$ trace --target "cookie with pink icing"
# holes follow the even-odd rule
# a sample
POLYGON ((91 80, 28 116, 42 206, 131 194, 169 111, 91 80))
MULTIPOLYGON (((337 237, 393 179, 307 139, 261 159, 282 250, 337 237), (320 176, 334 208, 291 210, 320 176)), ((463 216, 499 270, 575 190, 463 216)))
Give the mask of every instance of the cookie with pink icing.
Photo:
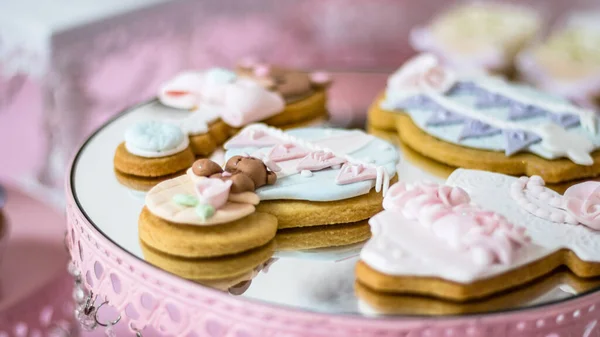
POLYGON ((590 107, 595 107, 600 96, 600 51, 597 47, 600 43, 600 12, 588 11, 584 12, 575 12, 567 15, 548 37, 520 53, 517 62, 518 69, 523 78, 541 88, 568 98, 580 104, 590 107))
POLYGON ((445 185, 429 183, 398 183, 391 187, 383 202, 384 211, 370 219, 373 237, 363 248, 357 270, 358 281, 372 289, 385 292, 427 295, 461 301, 485 297, 523 284, 548 273, 564 264, 580 277, 600 276, 600 248, 595 244, 600 238, 600 186, 596 181, 574 185, 561 195, 545 187, 541 177, 518 178, 482 171, 458 169, 448 179, 445 185))
POLYGON ((207 257, 234 254, 264 245, 274 237, 278 222, 273 216, 256 212, 256 206, 260 200, 254 192, 254 188, 243 188, 247 182, 236 176, 241 176, 252 181, 246 174, 253 172, 250 168, 243 172, 226 175, 218 164, 205 159, 196 163, 182 176, 159 183, 146 194, 145 207, 140 216, 140 239, 150 247, 169 254, 188 257, 207 257), (195 174, 199 171, 210 170, 210 175, 195 174))
MULTIPOLYGON (((204 71, 184 72, 164 84, 159 91, 158 98, 162 104, 170 107, 200 112, 200 116, 189 122, 193 124, 190 128, 185 121, 181 126, 200 132, 207 123, 220 119, 232 127, 238 128, 250 123, 269 119, 286 112, 286 108, 291 108, 296 114, 305 115, 310 119, 312 111, 299 111, 290 103, 304 101, 304 105, 309 105, 309 109, 324 109, 319 106, 312 106, 308 99, 316 95, 318 91, 323 91, 331 82, 331 77, 322 71, 309 74, 293 70, 285 70, 281 68, 264 64, 253 64, 245 71, 237 73, 221 68, 214 68, 204 71)), ((290 122, 297 122, 297 118, 303 116, 296 116, 290 122)))
POLYGON ((514 64, 514 59, 518 52, 536 36, 541 24, 541 18, 536 12, 529 8, 522 6, 497 2, 478 2, 458 5, 442 13, 425 25, 416 27, 410 32, 410 42, 417 51, 434 53, 445 61, 448 65, 468 71, 478 71, 505 74, 509 75, 514 64))

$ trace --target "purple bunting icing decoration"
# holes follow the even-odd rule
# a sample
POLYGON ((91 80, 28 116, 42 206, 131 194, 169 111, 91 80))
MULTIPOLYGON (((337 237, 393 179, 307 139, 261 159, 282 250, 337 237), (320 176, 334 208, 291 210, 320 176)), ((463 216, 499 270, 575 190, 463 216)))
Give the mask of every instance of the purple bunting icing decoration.
POLYGON ((541 138, 535 134, 528 132, 520 130, 504 130, 503 132, 505 139, 505 155, 510 156, 516 153, 541 140, 541 138))
POLYGON ((497 134, 501 132, 501 130, 497 128, 491 126, 478 120, 472 120, 468 119, 470 120, 466 120, 459 136, 459 141, 469 138, 485 137, 490 136, 497 134))
POLYGON ((510 108, 508 117, 510 120, 514 120, 527 119, 547 115, 547 113, 544 109, 534 106, 513 102, 510 108))
POLYGON ((465 121, 464 117, 458 114, 452 112, 448 110, 439 108, 435 110, 426 122, 426 126, 442 126, 461 123, 465 121))
POLYGON ((404 100, 395 107, 397 109, 428 109, 428 110, 440 108, 438 104, 426 96, 422 95, 417 95, 408 98, 404 100))
POLYGON ((578 115, 572 114, 564 113, 566 114, 552 114, 550 115, 550 119, 555 123, 563 127, 564 128, 568 128, 578 126, 580 123, 580 119, 578 115))
POLYGON ((481 92, 477 97, 477 101, 475 104, 476 107, 482 109, 487 108, 500 107, 504 107, 510 104, 511 102, 510 100, 498 94, 487 92, 481 92))
POLYGON ((448 94, 449 96, 456 95, 471 95, 475 92, 477 92, 481 90, 474 82, 469 81, 467 82, 459 82, 455 83, 449 91, 448 94))

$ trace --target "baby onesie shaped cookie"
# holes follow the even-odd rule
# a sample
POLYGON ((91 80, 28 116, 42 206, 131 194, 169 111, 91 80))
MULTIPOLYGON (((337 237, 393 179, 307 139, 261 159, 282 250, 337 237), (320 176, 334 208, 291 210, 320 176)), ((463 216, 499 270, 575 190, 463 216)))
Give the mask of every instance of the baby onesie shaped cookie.
POLYGON ((430 52, 443 59, 445 63, 453 67, 469 71, 480 71, 510 76, 513 72, 515 57, 522 48, 536 36, 541 24, 540 16, 531 9, 513 4, 494 2, 475 2, 456 6, 436 17, 426 25, 412 29, 410 36, 410 42, 417 51, 424 52, 430 52))
POLYGON ((213 175, 207 176, 196 174, 198 167, 207 168, 220 168, 219 165, 206 159, 201 159, 182 176, 162 182, 151 189, 146 195, 144 208, 139 219, 139 235, 142 242, 153 249, 171 255, 189 258, 209 258, 236 254, 263 246, 274 238, 277 227, 277 220, 274 216, 256 211, 256 206, 259 202, 259 198, 254 192, 254 187, 241 186, 239 177, 246 174, 253 175, 267 174, 267 168, 260 162, 243 173, 239 172, 227 175, 227 171, 221 172, 220 176, 213 175))
POLYGON ((307 128, 284 131, 261 124, 254 124, 247 127, 225 144, 226 159, 242 156, 250 156, 262 159, 277 176, 275 184, 259 187, 255 190, 261 201, 257 210, 275 215, 278 219, 279 229, 299 227, 355 223, 368 219, 381 209, 382 196, 386 191, 391 178, 395 176, 395 167, 399 154, 391 144, 358 130, 345 130, 325 128, 307 128))
POLYGON ((486 170, 515 175, 541 175, 547 182, 554 183, 600 175, 600 154, 597 150, 600 146, 600 122, 593 111, 578 107, 560 98, 523 86, 506 82, 492 76, 472 76, 462 75, 442 65, 436 57, 430 54, 421 54, 410 60, 390 77, 384 97, 373 104, 369 112, 369 122, 372 127, 397 133, 402 142, 423 155, 451 166, 486 170))
POLYGON ((357 270, 358 281, 375 291, 427 295, 461 301, 484 297, 524 284, 549 273, 563 264, 580 277, 600 276, 600 249, 596 243, 600 238, 600 182, 588 182, 570 187, 563 196, 547 188, 539 176, 518 178, 482 171, 458 169, 448 179, 446 185, 419 183, 398 183, 391 188, 383 203, 385 210, 371 219, 373 237, 363 248, 357 270))
POLYGON ((517 59, 518 70, 524 79, 540 88, 568 98, 580 104, 595 107, 599 101, 600 94, 600 42, 600 12, 572 12, 558 28, 554 30, 548 38, 523 51, 517 59))
POLYGON ((114 157, 114 167, 117 179, 124 185, 134 189, 146 191, 159 182, 183 173, 194 161, 194 155, 189 145, 189 139, 177 125, 155 121, 143 121, 130 126, 125 133, 125 140, 116 149, 114 157))

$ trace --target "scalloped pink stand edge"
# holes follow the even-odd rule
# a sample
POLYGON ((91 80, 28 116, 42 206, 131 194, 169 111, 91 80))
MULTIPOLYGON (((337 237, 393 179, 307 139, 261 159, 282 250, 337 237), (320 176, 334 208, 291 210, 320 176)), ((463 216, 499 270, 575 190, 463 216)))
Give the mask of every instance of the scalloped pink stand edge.
POLYGON ((238 298, 196 285, 160 270, 129 254, 111 242, 94 228, 78 208, 72 194, 71 183, 67 182, 68 245, 75 268, 81 272, 85 287, 118 311, 123 318, 118 324, 129 324, 129 328, 135 332, 150 327, 166 336, 257 337, 335 337, 361 336, 368 337, 402 336, 410 337, 467 336, 490 337, 500 336, 583 337, 600 337, 600 292, 553 305, 505 313, 451 318, 373 318, 315 313, 270 305, 238 298))

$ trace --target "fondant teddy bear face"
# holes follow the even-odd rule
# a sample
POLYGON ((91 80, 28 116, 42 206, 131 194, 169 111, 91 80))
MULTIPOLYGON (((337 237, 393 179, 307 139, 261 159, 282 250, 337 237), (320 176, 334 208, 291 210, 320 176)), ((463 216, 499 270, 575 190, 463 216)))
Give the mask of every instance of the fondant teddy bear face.
POLYGON ((203 176, 232 181, 231 192, 234 193, 251 192, 264 185, 271 185, 275 183, 277 178, 275 173, 267 169, 266 165, 259 159, 254 157, 234 156, 228 160, 225 166, 225 171, 219 165, 208 159, 200 159, 195 162, 192 167, 193 173, 198 176, 203 176))

